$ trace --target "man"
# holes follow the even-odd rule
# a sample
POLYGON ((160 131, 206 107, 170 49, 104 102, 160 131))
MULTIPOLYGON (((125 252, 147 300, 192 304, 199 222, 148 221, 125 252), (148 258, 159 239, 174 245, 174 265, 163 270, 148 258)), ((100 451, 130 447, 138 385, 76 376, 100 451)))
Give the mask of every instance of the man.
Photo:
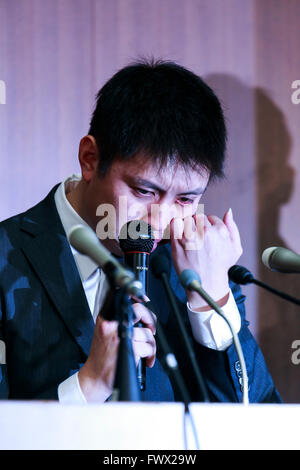
MULTIPOLYGON (((230 209, 222 218, 196 214, 200 199, 210 181, 222 174, 225 150, 226 132, 221 106, 213 92, 198 76, 171 62, 141 62, 126 67, 113 76, 99 92, 88 135, 82 138, 79 147, 80 176, 72 176, 52 190, 45 200, 26 212, 3 222, 0 226, 1 364, 0 389, 2 398, 27 399, 58 399, 63 403, 106 402, 112 393, 118 348, 117 322, 103 320, 101 310, 108 288, 108 282, 104 274, 93 261, 77 252, 70 246, 67 236, 72 226, 81 223, 95 230, 105 246, 116 256, 122 256, 118 241, 121 207, 125 199, 128 210, 122 221, 136 219, 136 212, 151 224, 156 236, 154 252, 172 258, 170 281, 189 331, 211 400, 216 401, 240 401, 243 387, 239 362, 233 345, 231 332, 225 323, 197 294, 182 289, 177 276, 185 268, 193 269, 199 274, 204 288, 224 310, 238 332, 245 355, 249 380, 249 393, 251 402, 276 402, 280 399, 268 372, 261 352, 247 327, 243 297, 238 286, 228 283, 227 271, 238 259, 242 252, 239 233, 230 209), (114 207, 116 216, 114 237, 104 238, 102 228, 105 207, 114 207), (194 246, 190 249, 187 225, 193 228, 194 246), (162 244, 163 234, 170 231, 170 243, 162 244), (190 215, 183 217, 181 209, 188 206, 190 215)), ((136 363, 144 357, 148 366, 146 391, 142 393, 142 400, 169 401, 181 399, 176 386, 167 376, 160 362, 155 339, 155 323, 146 308, 134 303, 135 322, 141 321, 145 327, 134 328, 133 347, 136 363)), ((192 400, 201 400, 181 338, 161 283, 150 272, 149 295, 178 361, 192 400)))

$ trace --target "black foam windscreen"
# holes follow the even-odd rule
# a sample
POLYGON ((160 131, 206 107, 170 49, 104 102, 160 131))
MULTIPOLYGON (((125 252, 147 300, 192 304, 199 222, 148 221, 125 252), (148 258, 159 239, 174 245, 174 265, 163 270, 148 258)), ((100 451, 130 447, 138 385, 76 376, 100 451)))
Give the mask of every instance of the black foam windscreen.
POLYGON ((245 285, 250 283, 254 280, 252 273, 246 268, 242 266, 238 265, 234 265, 229 269, 228 274, 230 279, 236 283, 239 284, 245 285))
POLYGON ((132 220, 123 225, 120 231, 119 236, 119 241, 121 250, 125 253, 133 251, 137 251, 151 253, 154 243, 154 237, 151 225, 146 222, 142 220, 132 220))

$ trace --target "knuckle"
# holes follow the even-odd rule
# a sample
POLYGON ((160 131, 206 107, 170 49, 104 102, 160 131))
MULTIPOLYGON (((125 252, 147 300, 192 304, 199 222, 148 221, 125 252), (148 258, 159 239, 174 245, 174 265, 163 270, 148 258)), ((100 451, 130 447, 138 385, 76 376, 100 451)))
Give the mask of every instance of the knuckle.
POLYGON ((238 256, 241 256, 243 253, 243 248, 241 244, 238 246, 237 252, 238 256))
POLYGON ((223 223, 221 226, 221 223, 218 227, 218 233, 219 233, 221 237, 225 238, 229 236, 228 230, 227 229, 225 225, 223 223))

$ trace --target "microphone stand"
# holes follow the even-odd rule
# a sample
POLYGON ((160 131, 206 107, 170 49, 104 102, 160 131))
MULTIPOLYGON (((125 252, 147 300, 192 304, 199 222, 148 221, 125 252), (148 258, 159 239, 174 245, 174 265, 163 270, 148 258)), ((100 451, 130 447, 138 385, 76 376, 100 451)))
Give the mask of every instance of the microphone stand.
MULTIPOLYGON (((167 340, 161 324, 158 317, 156 315, 156 339, 158 346, 162 353, 162 361, 167 370, 167 372, 170 378, 172 377, 178 388, 181 394, 182 400, 185 406, 186 412, 191 401, 190 396, 180 371, 177 360, 175 356, 171 350, 167 340)), ((151 315, 155 314, 152 305, 150 301, 142 302, 142 303, 148 310, 151 315)))
POLYGON ((300 300, 274 288, 255 278, 250 271, 246 268, 242 266, 238 265, 233 265, 228 271, 229 278, 233 281, 238 284, 245 285, 251 284, 251 283, 263 288, 268 291, 278 296, 299 306, 300 304, 300 300))
POLYGON ((273 293, 282 298, 295 304, 299 306, 300 304, 300 300, 289 295, 283 292, 269 286, 261 281, 258 280, 254 278, 248 283, 252 283, 261 287, 267 290, 272 293, 273 293))
POLYGON ((199 390, 202 396, 204 402, 210 402, 209 396, 207 390, 203 377, 196 359, 195 353, 191 343, 179 310, 172 290, 166 273, 162 271, 161 276, 172 310, 175 316, 184 341, 185 346, 195 374, 199 390))
POLYGON ((140 392, 138 382, 137 373, 132 344, 134 314, 130 298, 126 291, 126 287, 123 287, 115 291, 114 305, 115 309, 116 317, 119 322, 118 334, 120 339, 114 386, 111 401, 140 401, 140 392))

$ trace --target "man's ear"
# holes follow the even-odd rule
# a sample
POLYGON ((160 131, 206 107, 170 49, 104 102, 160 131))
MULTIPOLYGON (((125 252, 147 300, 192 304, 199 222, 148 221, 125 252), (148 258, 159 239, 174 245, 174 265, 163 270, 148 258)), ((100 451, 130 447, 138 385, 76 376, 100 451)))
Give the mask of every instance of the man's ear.
POLYGON ((79 146, 79 161, 81 168, 82 175, 82 179, 86 182, 91 181, 95 173, 98 172, 99 159, 99 154, 98 147, 96 141, 94 137, 90 135, 85 135, 81 140, 79 146))

